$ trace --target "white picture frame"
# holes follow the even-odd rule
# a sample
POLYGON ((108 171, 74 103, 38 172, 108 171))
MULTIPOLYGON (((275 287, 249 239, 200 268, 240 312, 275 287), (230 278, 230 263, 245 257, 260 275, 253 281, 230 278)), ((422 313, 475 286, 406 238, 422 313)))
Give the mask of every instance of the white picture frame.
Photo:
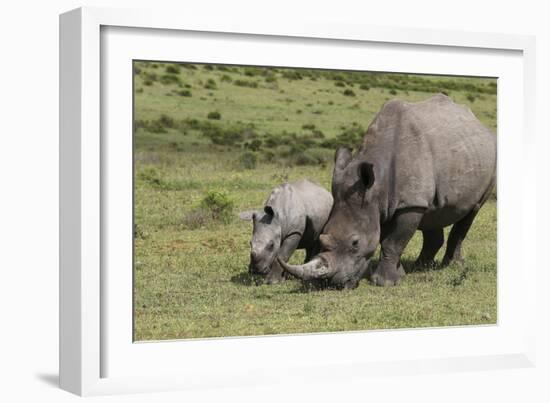
MULTIPOLYGON (((535 79, 534 38, 528 36, 361 26, 307 20, 298 25, 234 20, 209 20, 148 10, 116 10, 97 8, 82 8, 60 15, 60 387, 80 395, 110 394, 285 382, 292 383, 328 379, 328 372, 340 379, 367 377, 374 374, 405 374, 448 371, 530 367, 535 363, 535 284, 527 279, 536 277, 536 253, 522 253, 527 247, 527 234, 535 232, 535 209, 526 207, 535 203, 534 191, 514 193, 508 182, 526 189, 535 189, 534 131, 533 126, 535 79), (286 66, 319 67, 323 59, 300 60, 300 51, 315 44, 342 56, 348 64, 361 69, 360 52, 386 52, 379 64, 369 63, 369 68, 396 71, 450 74, 457 72, 494 76, 490 71, 499 71, 499 131, 510 136, 499 138, 499 176, 510 180, 499 184, 499 320, 496 326, 343 333, 291 336, 233 338, 155 343, 132 343, 131 318, 125 317, 131 304, 131 287, 127 271, 108 271, 112 259, 122 259, 120 268, 128 263, 128 247, 113 254, 110 245, 131 236, 131 227, 116 219, 114 200, 129 200, 114 193, 129 191, 128 171, 115 169, 109 159, 118 156, 131 170, 127 138, 108 135, 114 126, 131 134, 131 120, 124 119, 132 105, 127 93, 131 75, 128 69, 128 82, 106 78, 120 78, 130 58, 139 58, 131 40, 142 34, 140 46, 159 60, 271 64, 273 55, 286 50, 286 66), (416 349, 397 348, 392 351, 346 354, 347 359, 329 359, 317 353, 323 347, 342 344, 352 352, 357 345, 373 343, 401 343, 416 344, 416 349), (249 46, 271 47, 273 52, 255 51, 235 59, 218 45, 231 42, 231 52, 240 53, 234 39, 249 46), (431 62, 430 70, 411 59, 405 68, 399 52, 420 52, 431 62), (506 167, 512 151, 521 156, 521 175, 506 167), (458 69, 456 61, 468 56, 471 63, 458 69), (513 217, 505 213, 519 204, 513 217), (508 269, 514 265, 522 268, 515 274, 508 269), (194 58, 181 60, 193 50, 194 58), (188 39, 183 50, 176 45, 188 39), (111 296, 122 295, 119 304, 111 296), (116 104, 116 115, 108 108, 116 104), (283 350, 301 354, 287 355, 283 350), (447 55, 439 60, 438 52, 447 55)), ((322 67, 343 67, 333 60, 322 67)))

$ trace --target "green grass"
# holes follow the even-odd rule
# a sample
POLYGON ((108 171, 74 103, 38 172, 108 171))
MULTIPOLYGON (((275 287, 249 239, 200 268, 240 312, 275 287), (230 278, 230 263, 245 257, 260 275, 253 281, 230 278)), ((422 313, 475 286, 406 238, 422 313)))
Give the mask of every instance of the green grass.
MULTIPOLYGON (((330 189, 334 140, 354 141, 354 127, 366 128, 385 101, 396 98, 412 101, 425 99, 433 94, 433 87, 446 92, 457 102, 469 106, 479 119, 491 129, 496 131, 496 80, 363 73, 319 72, 307 70, 247 68, 227 66, 168 68, 177 79, 160 80, 169 64, 158 63, 156 70, 150 63, 138 62, 135 77, 135 120, 146 124, 135 125, 135 340, 148 340, 394 328, 496 323, 496 200, 491 199, 481 211, 464 244, 465 265, 409 273, 398 287, 377 288, 364 279, 354 291, 309 291, 296 279, 275 286, 261 285, 247 273, 251 224, 237 219, 237 212, 260 207, 273 187, 286 180, 309 178, 330 189), (190 226, 190 219, 208 192, 221 192, 232 201, 233 219, 196 221, 190 226), (243 165, 243 155, 256 155, 255 165, 243 165), (207 120, 207 114, 213 111, 220 112, 221 120, 207 120), (343 95, 345 87, 352 89, 356 96, 343 95), (238 80, 256 85, 234 85, 238 80), (192 97, 177 95, 186 89, 192 97), (334 82, 344 82, 344 89, 334 82)), ((407 270, 420 250, 421 236, 417 233, 402 256, 407 270)), ((305 256, 299 250, 290 261, 297 263, 305 256)))

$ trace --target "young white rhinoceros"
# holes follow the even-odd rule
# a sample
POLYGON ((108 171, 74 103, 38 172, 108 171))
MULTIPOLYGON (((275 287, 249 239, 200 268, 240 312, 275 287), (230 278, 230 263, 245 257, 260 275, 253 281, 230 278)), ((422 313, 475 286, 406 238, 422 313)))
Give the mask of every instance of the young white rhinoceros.
POLYGON ((322 187, 307 180, 302 180, 294 183, 285 183, 274 188, 267 200, 262 211, 240 213, 241 219, 253 219, 253 229, 249 269, 250 273, 264 275, 266 283, 270 284, 282 281, 285 277, 285 272, 276 259, 277 257, 286 263, 296 249, 306 249, 305 263, 319 252, 319 237, 328 218, 332 207, 333 201, 332 195, 322 187))

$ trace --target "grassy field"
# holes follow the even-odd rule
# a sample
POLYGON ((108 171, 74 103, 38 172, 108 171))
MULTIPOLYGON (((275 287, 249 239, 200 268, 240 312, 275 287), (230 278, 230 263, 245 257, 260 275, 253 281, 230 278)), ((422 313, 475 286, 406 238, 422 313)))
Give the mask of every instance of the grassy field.
MULTIPOLYGON (((296 279, 275 286, 263 285, 247 273, 251 223, 237 219, 237 212, 261 207, 273 187, 285 181, 309 178, 329 188, 334 150, 340 143, 357 147, 364 131, 385 101, 395 98, 411 101, 422 100, 437 92, 444 92, 457 102, 469 106, 477 117, 492 130, 496 132, 496 80, 484 79, 284 69, 134 62, 135 115, 135 229, 135 289, 134 304, 135 340, 147 340, 436 326, 496 323, 496 199, 492 198, 480 212, 464 245, 465 265, 411 272, 411 263, 420 251, 421 235, 417 233, 407 248, 403 258, 408 274, 399 286, 390 288, 375 287, 365 280, 353 291, 309 291, 296 279)), ((304 254, 299 250, 290 261, 301 264, 304 254)))

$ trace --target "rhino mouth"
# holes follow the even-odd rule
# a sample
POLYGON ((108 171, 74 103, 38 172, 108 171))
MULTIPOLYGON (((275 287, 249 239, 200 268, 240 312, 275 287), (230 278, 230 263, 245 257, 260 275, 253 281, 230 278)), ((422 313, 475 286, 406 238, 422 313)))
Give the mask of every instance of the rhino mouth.
POLYGON ((250 263, 248 268, 249 274, 256 275, 265 275, 268 273, 269 269, 269 267, 268 266, 262 267, 264 266, 258 266, 254 264, 250 263))

